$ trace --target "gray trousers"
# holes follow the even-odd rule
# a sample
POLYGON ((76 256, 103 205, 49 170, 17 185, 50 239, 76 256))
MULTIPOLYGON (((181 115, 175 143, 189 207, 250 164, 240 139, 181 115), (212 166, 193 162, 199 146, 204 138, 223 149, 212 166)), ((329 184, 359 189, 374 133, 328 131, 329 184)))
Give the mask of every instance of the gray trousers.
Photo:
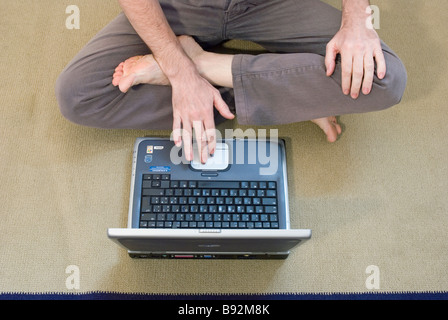
MULTIPOLYGON (((161 5, 175 35, 192 35, 203 48, 207 49, 229 39, 239 39, 252 41, 264 47, 269 53, 256 55, 238 54, 234 57, 232 67, 234 89, 220 88, 223 98, 236 112, 238 123, 245 125, 269 125, 293 123, 323 117, 382 110, 400 102, 406 85, 406 70, 396 54, 382 42, 387 68, 386 78, 380 80, 375 76, 372 91, 367 95, 362 94, 355 100, 343 94, 341 87, 341 67, 338 61, 334 74, 327 78, 324 58, 327 44, 339 29, 341 20, 341 11, 317 0, 160 0, 161 5)), ((62 114, 71 121, 83 125, 102 128, 172 129, 172 113, 171 86, 137 85, 124 94, 111 84, 114 70, 119 63, 132 56, 148 54, 149 50, 132 27, 124 14, 120 15, 102 30, 80 51, 63 71, 56 82, 56 94, 62 114)), ((223 119, 216 113, 215 121, 219 123, 223 119)))

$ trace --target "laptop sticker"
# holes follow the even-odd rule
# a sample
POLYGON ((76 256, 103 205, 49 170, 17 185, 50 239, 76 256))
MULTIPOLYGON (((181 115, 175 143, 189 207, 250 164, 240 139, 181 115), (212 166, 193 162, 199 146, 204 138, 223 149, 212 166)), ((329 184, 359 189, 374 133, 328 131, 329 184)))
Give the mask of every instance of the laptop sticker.
POLYGON ((167 166, 150 166, 149 171, 152 172, 169 172, 171 171, 171 167, 167 166))

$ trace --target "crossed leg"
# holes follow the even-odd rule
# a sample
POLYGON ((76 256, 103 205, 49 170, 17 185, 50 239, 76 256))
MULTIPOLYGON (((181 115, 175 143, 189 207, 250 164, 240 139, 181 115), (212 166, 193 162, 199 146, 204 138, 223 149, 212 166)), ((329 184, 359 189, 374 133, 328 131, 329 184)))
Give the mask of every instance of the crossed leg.
MULTIPOLYGON (((233 88, 232 65, 233 55, 216 53, 204 51, 195 41, 191 36, 179 36, 178 38, 184 50, 195 64, 200 74, 212 84, 223 87, 233 88)), ((169 85, 169 81, 159 67, 156 61, 151 54, 132 57, 119 64, 115 70, 113 77, 112 84, 120 89, 121 92, 126 93, 133 86, 141 84, 160 85, 169 85)), ((338 124, 335 116, 332 116, 310 120, 320 127, 326 135, 328 142, 335 142, 342 131, 341 126, 338 124)))

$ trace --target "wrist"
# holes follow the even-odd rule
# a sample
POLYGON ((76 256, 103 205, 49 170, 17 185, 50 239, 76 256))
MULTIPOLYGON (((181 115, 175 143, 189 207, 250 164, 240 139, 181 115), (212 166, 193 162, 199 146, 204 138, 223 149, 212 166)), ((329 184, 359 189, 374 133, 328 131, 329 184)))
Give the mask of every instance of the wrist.
POLYGON ((369 6, 369 1, 365 0, 345 0, 344 2, 343 0, 342 16, 341 29, 347 27, 354 27, 365 26, 367 20, 370 16, 370 10, 368 10, 369 6))

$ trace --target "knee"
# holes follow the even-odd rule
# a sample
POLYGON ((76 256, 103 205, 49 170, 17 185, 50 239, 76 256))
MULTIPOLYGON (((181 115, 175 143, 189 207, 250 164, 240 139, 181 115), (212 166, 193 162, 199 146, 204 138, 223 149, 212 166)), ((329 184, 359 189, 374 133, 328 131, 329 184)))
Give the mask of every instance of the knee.
POLYGON ((105 117, 110 109, 109 98, 105 99, 104 96, 111 96, 111 101, 115 98, 114 94, 110 92, 109 88, 111 85, 109 79, 91 79, 80 71, 75 68, 67 68, 61 73, 56 81, 55 88, 55 92, 61 114, 68 120, 74 123, 85 126, 100 128, 109 128, 110 124, 106 121, 105 117))
POLYGON ((377 88, 378 106, 379 109, 385 109, 391 107, 400 103, 404 94, 407 82, 407 74, 406 69, 404 65, 400 59, 394 55, 390 55, 386 60, 387 66, 386 75, 383 79, 379 79, 375 82, 374 86, 377 88))
POLYGON ((61 114, 67 119, 72 122, 79 124, 83 124, 82 99, 80 95, 80 86, 81 84, 77 77, 71 72, 65 69, 59 76, 56 82, 55 88, 55 92, 61 114))

